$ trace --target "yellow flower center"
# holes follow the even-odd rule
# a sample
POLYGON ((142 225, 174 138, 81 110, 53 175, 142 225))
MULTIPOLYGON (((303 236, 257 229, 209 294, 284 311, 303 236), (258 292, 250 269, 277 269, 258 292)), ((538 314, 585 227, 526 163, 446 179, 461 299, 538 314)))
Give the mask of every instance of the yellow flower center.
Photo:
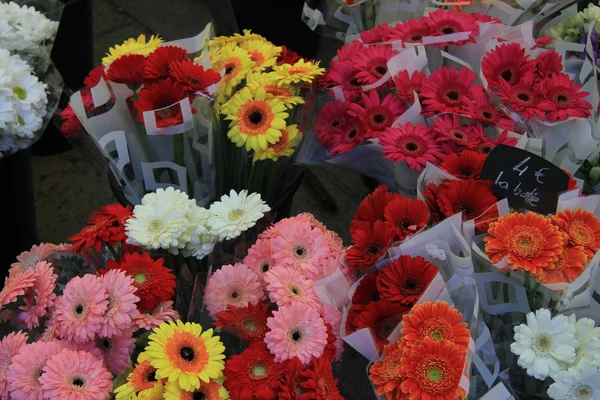
POLYGON ((595 236, 591 228, 582 221, 576 221, 569 227, 569 235, 576 245, 580 245, 586 247, 593 245, 594 243, 595 236))
POLYGON ((245 213, 244 209, 236 208, 231 211, 230 211, 228 215, 229 219, 234 221, 239 219, 243 217, 245 213))
POLYGON ((24 100, 25 99, 27 95, 27 91, 24 89, 20 87, 15 87, 13 88, 13 92, 20 100, 24 100))
POLYGON ((584 384, 582 383, 577 386, 574 391, 575 397, 578 399, 592 399, 594 393, 592 387, 588 384, 584 384))
POLYGON ((147 279, 146 275, 142 273, 137 273, 134 278, 135 282, 139 284, 143 284, 146 280, 147 279))
POLYGON ((162 232, 164 226, 163 222, 159 219, 154 219, 152 220, 151 220, 148 226, 148 231, 149 229, 150 233, 155 234, 162 232))
POLYGON ((552 337, 549 335, 545 333, 541 333, 536 336, 534 343, 535 347, 535 349, 538 353, 545 354, 551 351, 552 347, 552 337))

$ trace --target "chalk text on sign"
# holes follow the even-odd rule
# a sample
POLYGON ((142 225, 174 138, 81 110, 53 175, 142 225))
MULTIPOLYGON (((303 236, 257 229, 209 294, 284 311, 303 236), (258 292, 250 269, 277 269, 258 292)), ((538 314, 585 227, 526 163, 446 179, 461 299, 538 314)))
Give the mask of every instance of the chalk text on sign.
MULTIPOLYGON (((508 181, 502 180, 503 170, 498 175, 494 183, 501 188, 505 190, 512 190, 514 196, 518 196, 524 199, 524 202, 531 207, 537 207, 540 199, 539 196, 539 191, 537 186, 530 190, 526 190, 521 187, 523 183, 519 182, 513 189, 508 181)), ((522 176, 529 168, 526 164, 532 157, 528 157, 512 168, 515 171, 519 172, 518 176, 522 176)), ((538 184, 544 184, 544 180, 542 178, 545 176, 544 171, 549 169, 547 168, 541 168, 533 173, 538 184)))

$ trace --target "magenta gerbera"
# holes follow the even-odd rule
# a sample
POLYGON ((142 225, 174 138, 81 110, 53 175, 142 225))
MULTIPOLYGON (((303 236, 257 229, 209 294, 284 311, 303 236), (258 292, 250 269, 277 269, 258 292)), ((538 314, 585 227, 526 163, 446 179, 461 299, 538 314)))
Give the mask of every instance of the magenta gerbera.
POLYGON ((581 85, 575 85, 574 81, 566 74, 561 73, 559 74, 554 74, 549 78, 544 79, 541 83, 543 99, 538 106, 540 110, 545 111, 546 119, 551 122, 558 120, 565 120, 570 117, 581 118, 587 118, 591 116, 590 110, 592 109, 592 105, 585 99, 590 93, 581 91, 581 85))
POLYGON ((355 40, 350 43, 345 45, 338 50, 337 51, 338 60, 343 61, 348 61, 352 60, 359 51, 364 47, 362 41, 355 40))
POLYGON ((535 119, 536 117, 543 121, 545 117, 544 112, 540 109, 541 93, 539 84, 535 84, 532 77, 524 80, 519 84, 512 86, 502 80, 499 83, 498 90, 502 103, 510 107, 513 111, 520 112, 523 117, 527 120, 535 119))
POLYGON ((180 319, 178 312, 173 309, 173 301, 163 301, 156 306, 150 313, 140 313, 132 319, 134 323, 139 329, 152 330, 156 328, 161 324, 165 322, 174 321, 180 319))
MULTIPOLYGON (((479 35, 479 25, 475 17, 468 13, 462 12, 456 12, 452 10, 448 10, 438 9, 438 10, 427 15, 426 21, 432 34, 436 36, 447 35, 462 32, 468 32, 468 39, 459 41, 451 42, 454 45, 462 45, 470 42, 474 43, 476 42, 475 37, 479 35)), ((442 47, 447 45, 449 43, 445 42, 434 45, 437 47, 442 47)))
MULTIPOLYGON (((392 47, 382 45, 384 46, 377 46, 363 47, 357 54, 353 61, 353 65, 359 71, 357 75, 358 80, 364 85, 372 84, 378 81, 388 73, 387 62, 398 53, 390 48, 392 47)), ((386 88, 384 86, 380 88, 386 88)))
POLYGON ((418 43, 422 41, 423 37, 431 36, 431 29, 425 21, 424 19, 417 20, 412 19, 398 24, 391 29, 388 35, 389 40, 393 41, 396 40, 400 40, 404 43, 418 43))
POLYGON ((456 115, 443 114, 435 118, 432 129, 438 136, 438 141, 447 154, 456 153, 466 149, 472 149, 481 142, 483 135, 483 127, 479 124, 465 125, 461 124, 460 118, 456 115))
POLYGON ((279 362, 291 359, 296 357, 305 365, 309 363, 312 357, 318 358, 322 355, 327 343, 327 332, 323 319, 320 317, 319 312, 303 304, 298 303, 287 307, 282 307, 273 313, 273 317, 267 318, 267 325, 270 330, 265 336, 265 342, 269 350, 275 357, 275 361, 279 362))
POLYGON ((58 276, 52 272, 54 271, 51 264, 45 261, 39 261, 33 268, 35 280, 34 286, 27 289, 23 298, 24 305, 19 307, 20 311, 17 316, 17 320, 26 325, 29 330, 39 327, 39 319, 46 316, 49 309, 53 306, 56 296, 54 292, 55 283, 58 276))
POLYGON ((414 71, 410 76, 407 70, 403 70, 398 73, 394 78, 394 83, 397 91, 396 93, 399 98, 407 100, 412 103, 414 102, 414 93, 415 91, 419 96, 422 91, 424 82, 427 80, 427 75, 419 71, 414 71))
POLYGON ((331 130, 335 128, 338 128, 344 125, 346 118, 346 113, 348 109, 349 103, 341 100, 334 100, 336 101, 326 103, 320 110, 314 125, 315 135, 316 139, 324 146, 328 147, 331 142, 332 137, 331 130))
POLYGON ((429 162, 436 164, 440 163, 443 156, 442 148, 437 143, 436 136, 431 129, 423 125, 417 125, 413 126, 409 121, 406 125, 395 128, 388 128, 381 136, 379 142, 383 147, 383 151, 384 157, 397 162, 405 161, 411 169, 419 171, 429 162))
POLYGON ((369 138, 369 135, 364 130, 361 121, 357 118, 348 115, 345 122, 342 126, 336 128, 332 128, 330 132, 330 140, 329 149, 332 154, 343 154, 349 151, 369 138))
POLYGON ((256 302, 265 298, 261 282, 258 276, 247 266, 241 263, 237 263, 234 265, 226 265, 214 272, 208 281, 206 289, 205 302, 208 312, 213 318, 217 313, 226 309, 228 305, 240 307, 244 306, 249 303, 255 304, 256 302))
POLYGON ((477 75, 467 68, 463 68, 457 71, 454 67, 442 67, 429 76, 429 79, 424 83, 422 92, 423 102, 426 108, 425 112, 432 114, 447 112, 448 113, 459 113, 466 104, 465 100, 470 97, 470 87, 477 78, 477 75))
POLYGON ((371 90, 368 95, 362 92, 363 105, 355 103, 351 104, 347 114, 360 118, 367 135, 371 137, 376 137, 387 128, 391 126, 394 121, 406 110, 406 106, 393 94, 387 94, 382 102, 379 95, 376 90, 371 90))
POLYGON ((562 56, 554 50, 548 50, 538 55, 535 60, 536 66, 536 71, 538 78, 542 79, 551 77, 553 73, 554 74, 562 73, 563 67, 562 56))
POLYGON ((57 319, 60 336, 64 340, 72 340, 79 343, 92 340, 100 330, 104 321, 104 314, 108 307, 108 295, 100 278, 94 275, 87 274, 83 277, 75 277, 68 282, 63 290, 63 294, 59 309, 57 311, 57 319))
POLYGON ((350 97, 357 95, 361 88, 361 84, 357 77, 358 71, 350 61, 335 61, 331 64, 328 77, 345 91, 350 93, 350 97))
POLYGON ((261 278, 261 282, 264 282, 265 274, 273 267, 275 262, 272 256, 272 249, 270 241, 259 239, 250 248, 246 257, 244 258, 243 263, 248 266, 261 278))
POLYGON ((132 337, 131 331, 123 332, 123 335, 114 335, 109 338, 96 337, 96 346, 101 352, 106 366, 115 376, 120 374, 130 365, 129 358, 135 347, 135 343, 136 339, 132 337))
POLYGON ((133 284, 134 280, 119 269, 113 269, 105 273, 101 278, 108 296, 108 307, 104 316, 104 322, 99 333, 101 336, 110 338, 114 335, 120 335, 126 330, 130 328, 132 319, 138 314, 137 305, 139 298, 135 296, 136 288, 133 284))
POLYGON ((514 130, 514 121, 506 114, 496 109, 496 107, 490 103, 490 99, 482 85, 476 85, 471 88, 471 97, 465 100, 467 104, 464 110, 465 114, 469 116, 472 119, 489 125, 496 126, 502 129, 514 130))
POLYGON ((291 305, 295 303, 302 303, 310 307, 318 310, 321 304, 313 287, 312 282, 292 268, 280 266, 272 269, 266 274, 264 278, 267 285, 267 290, 270 300, 279 307, 291 305))
POLYGON ((0 398, 4 399, 8 398, 7 377, 7 370, 11 363, 13 358, 20 350, 20 349, 26 345, 27 338, 27 334, 21 331, 17 332, 13 332, 5 336, 0 342, 0 398))
POLYGON ((535 71, 535 61, 531 60, 519 43, 501 44, 487 53, 481 61, 481 68, 490 88, 497 88, 501 80, 512 86, 520 84, 524 80, 528 80, 532 78, 535 71))

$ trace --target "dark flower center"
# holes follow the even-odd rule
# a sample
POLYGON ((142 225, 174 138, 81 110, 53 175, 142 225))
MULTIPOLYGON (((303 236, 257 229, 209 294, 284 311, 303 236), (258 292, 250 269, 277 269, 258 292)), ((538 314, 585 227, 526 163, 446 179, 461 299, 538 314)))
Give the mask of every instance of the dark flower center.
POLYGON ((464 139, 464 135, 462 133, 456 132, 454 133, 453 134, 453 135, 455 138, 460 140, 464 139))
POLYGON ((416 41, 422 40, 422 36, 420 35, 415 35, 409 38, 411 39, 409 40, 416 41))
POLYGON ((528 94, 524 93, 519 93, 517 96, 518 99, 525 102, 529 101, 530 98, 528 94))
POLYGON ((294 295, 298 295, 299 294, 299 290, 295 287, 293 287, 292 286, 291 291, 294 295))
POLYGON ((378 124, 382 124, 385 120, 386 119, 384 115, 380 114, 376 114, 373 116, 373 120, 378 124))
POLYGON ((449 100, 455 101, 459 100, 460 96, 459 92, 455 90, 450 90, 452 91, 448 91, 446 95, 449 100))
POLYGON ((506 82, 510 82, 512 80, 513 76, 513 74, 511 70, 505 70, 501 72, 501 76, 506 82))
POLYGON ((83 313, 84 309, 84 307, 80 304, 79 304, 75 307, 75 311, 78 315, 79 314, 83 313))
POLYGON ((253 111, 248 117, 248 119, 252 124, 257 125, 261 122, 263 118, 263 114, 259 111, 253 111))
POLYGON ((336 127, 340 125, 342 123, 338 120, 333 120, 331 124, 331 126, 336 127))
POLYGON ((193 349, 189 347, 182 347, 180 351, 180 355, 185 361, 190 362, 193 360, 194 360, 195 354, 193 349))
POLYGON ((196 392, 192 395, 192 399, 195 400, 204 400, 205 398, 204 392, 196 392))
POLYGON ((488 119, 492 119, 492 114, 490 112, 486 111, 485 110, 482 114, 484 118, 488 119))
POLYGON ((455 33, 455 32, 454 28, 450 27, 446 27, 442 29, 441 32, 445 34, 450 34, 455 33))
POLYGON ((377 242, 372 242, 374 243, 369 243, 366 247, 365 252, 368 257, 372 257, 378 255, 382 248, 381 244, 377 242))
POLYGON ((110 341, 107 339, 103 339, 102 344, 103 347, 107 349, 111 348, 110 347, 110 341))
POLYGON ((359 83, 357 78, 355 77, 356 78, 352 78, 349 83, 350 83, 351 86, 358 87, 360 86, 360 83, 359 83))
POLYGON ((417 150, 418 149, 418 145, 416 143, 410 142, 408 143, 406 143, 405 147, 407 151, 413 152, 417 150))
POLYGON ((302 336, 301 332, 297 330, 292 333, 291 337, 294 342, 299 342, 301 340, 302 336))
POLYGON ((349 132, 348 137, 348 138, 353 139, 357 134, 358 133, 356 129, 353 129, 349 132))
POLYGON ((473 171, 469 168, 467 167, 465 167, 461 169, 460 168, 459 172, 462 176, 469 177, 472 175, 473 175, 473 171))
POLYGON ((568 101, 568 98, 566 96, 562 95, 558 95, 556 98, 556 99, 558 102, 562 102, 563 103, 568 101))
POLYGON ((406 230, 411 226, 416 224, 410 219, 406 218, 401 218, 403 219, 398 220, 396 224, 397 227, 404 230, 406 230))
POLYGON ((383 76, 384 75, 387 73, 387 68, 386 68, 383 66, 378 66, 374 68, 376 73, 383 76))
POLYGON ((152 371, 147 374, 147 381, 150 382, 156 382, 156 371, 152 371))
POLYGON ((295 252, 299 256, 303 256, 305 252, 305 249, 301 247, 298 247, 295 252))
POLYGON ((459 209, 463 211, 468 217, 474 217, 476 212, 476 210, 472 203, 468 202, 463 203, 459 204, 459 209))
POLYGON ((413 277, 409 277, 403 281, 402 286, 403 289, 409 292, 418 292, 422 286, 421 281, 417 278, 413 277))
POLYGON ((173 101, 172 103, 171 99, 165 99, 167 100, 163 101, 159 108, 164 108, 158 111, 156 111, 157 116, 162 119, 171 118, 177 115, 178 110, 177 106, 173 106, 173 101))
POLYGON ((76 377, 72 379, 72 384, 79 387, 82 387, 85 383, 84 379, 80 377, 76 377))
POLYGON ((233 290, 231 294, 231 297, 235 299, 239 297, 239 294, 237 290, 233 290))
POLYGON ((265 273, 269 270, 269 264, 268 262, 264 262, 261 266, 261 270, 264 274, 265 273))
POLYGON ((234 66, 227 66, 225 70, 225 74, 227 74, 228 75, 232 73, 235 68, 234 66))

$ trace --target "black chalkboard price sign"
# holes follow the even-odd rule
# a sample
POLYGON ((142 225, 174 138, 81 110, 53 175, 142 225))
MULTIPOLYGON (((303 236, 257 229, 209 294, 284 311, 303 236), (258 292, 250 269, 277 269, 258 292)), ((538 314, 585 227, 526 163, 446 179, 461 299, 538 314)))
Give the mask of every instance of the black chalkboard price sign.
POLYGON ((541 214, 555 213, 559 194, 567 190, 569 182, 569 177, 565 172, 547 160, 521 149, 504 145, 497 145, 488 156, 482 168, 481 179, 491 180, 493 184, 492 189, 499 198, 507 198, 511 207, 518 208, 525 208, 541 214))

